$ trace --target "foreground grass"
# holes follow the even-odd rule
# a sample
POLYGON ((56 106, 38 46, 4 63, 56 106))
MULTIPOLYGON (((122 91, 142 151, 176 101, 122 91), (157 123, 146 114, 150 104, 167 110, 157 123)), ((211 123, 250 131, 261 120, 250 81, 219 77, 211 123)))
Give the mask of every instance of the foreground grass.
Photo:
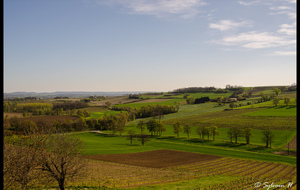
POLYGON ((80 138, 84 142, 86 143, 85 154, 91 155, 104 154, 111 154, 128 153, 141 152, 153 150, 164 149, 176 150, 190 152, 223 156, 238 158, 264 161, 273 162, 278 162, 291 164, 296 165, 296 158, 288 156, 276 155, 265 153, 260 153, 238 150, 232 148, 226 147, 221 147, 205 146, 198 144, 190 144, 178 141, 168 141, 157 139, 151 139, 151 141, 142 146, 139 142, 135 142, 131 145, 129 141, 124 137, 112 136, 89 132, 81 133, 71 134, 80 138))
POLYGON ((187 190, 199 188, 206 188, 217 184, 224 183, 234 180, 240 179, 242 177, 232 176, 226 176, 218 175, 220 176, 215 176, 203 177, 200 179, 191 180, 178 182, 172 183, 161 184, 155 185, 138 187, 134 188, 127 188, 130 190, 140 190, 144 189, 155 190, 177 189, 183 190, 187 190))

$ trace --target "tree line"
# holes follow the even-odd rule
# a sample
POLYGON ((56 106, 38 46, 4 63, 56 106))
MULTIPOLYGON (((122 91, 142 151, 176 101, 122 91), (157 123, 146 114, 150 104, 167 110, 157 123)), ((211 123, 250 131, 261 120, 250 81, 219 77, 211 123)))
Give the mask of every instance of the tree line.
POLYGON ((189 93, 204 92, 215 92, 216 88, 212 86, 213 87, 192 87, 182 88, 176 89, 171 92, 175 93, 189 93))
POLYGON ((3 111, 6 112, 13 112, 24 113, 31 112, 35 115, 55 115, 55 112, 60 111, 64 111, 78 109, 88 107, 88 104, 85 102, 74 102, 54 103, 20 103, 16 102, 4 101, 3 104, 3 111), (51 112, 54 111, 54 114, 51 112))
MULTIPOLYGON (((237 144, 240 137, 244 137, 246 142, 246 144, 250 144, 251 137, 253 136, 251 127, 246 127, 242 128, 236 127, 232 127, 227 131, 227 135, 230 140, 231 143, 233 143, 233 139, 236 144, 237 144)), ((141 133, 142 135, 144 130, 147 126, 148 131, 153 135, 155 134, 159 136, 163 134, 161 133, 166 131, 166 129, 165 125, 154 119, 150 119, 149 121, 145 123, 142 120, 138 122, 137 128, 141 129, 141 133)), ((217 126, 213 125, 209 127, 202 127, 200 126, 196 128, 196 132, 199 136, 200 140, 204 140, 206 136, 209 141, 211 136, 213 141, 215 140, 215 136, 220 135, 220 131, 219 131, 217 126)), ((182 132, 186 134, 188 139, 192 131, 192 127, 188 125, 182 125, 179 121, 173 124, 173 131, 176 135, 178 138, 181 132, 182 132)), ((271 148, 271 145, 274 139, 274 132, 269 128, 262 130, 263 137, 261 138, 262 142, 266 143, 266 148, 271 148)))
POLYGON ((134 108, 134 109, 130 107, 120 107, 114 106, 111 108, 112 110, 121 111, 126 111, 133 114, 135 118, 145 118, 154 116, 158 116, 161 117, 161 116, 166 114, 175 113, 179 111, 179 105, 177 104, 175 105, 151 105, 143 106, 140 108, 134 108))

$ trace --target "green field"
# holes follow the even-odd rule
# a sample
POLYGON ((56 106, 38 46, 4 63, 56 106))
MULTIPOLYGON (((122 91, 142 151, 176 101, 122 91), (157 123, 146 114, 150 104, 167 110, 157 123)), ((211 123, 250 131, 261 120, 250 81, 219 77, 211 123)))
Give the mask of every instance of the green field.
POLYGON ((179 121, 183 124, 186 124, 192 126, 210 126, 215 125, 220 128, 226 128, 234 126, 241 127, 241 128, 246 127, 250 127, 254 129, 263 129, 267 127, 271 127, 272 129, 279 130, 296 130, 296 117, 294 116, 279 117, 273 116, 268 116, 244 115, 250 113, 264 109, 262 108, 256 108, 254 109, 236 109, 225 111, 212 112, 203 114, 177 118, 176 117, 169 119, 163 120, 164 124, 172 125, 179 121))
POLYGON ((182 103, 180 102, 185 102, 185 99, 170 99, 172 100, 168 100, 156 102, 145 102, 141 101, 143 102, 133 103, 124 104, 114 105, 117 107, 125 107, 140 108, 144 106, 151 105, 174 105, 175 102, 182 103))
MULTIPOLYGON (((288 142, 295 136, 296 132, 297 131, 283 130, 274 130, 274 141, 272 144, 272 146, 277 148, 285 146, 287 142, 288 142)), ((228 132, 229 128, 218 128, 218 131, 220 131, 220 135, 215 136, 215 139, 216 143, 211 142, 213 141, 207 141, 212 143, 204 143, 209 145, 213 145, 220 143, 229 142, 230 140, 227 135, 227 130, 228 132)), ((265 145, 261 140, 263 136, 262 134, 262 130, 258 129, 253 129, 252 131, 252 135, 250 143, 254 145, 265 145)), ((176 135, 173 130, 173 126, 171 125, 166 125, 166 130, 167 131, 163 132, 163 136, 170 137, 175 137, 176 135)), ((199 137, 197 133, 196 132, 196 128, 198 127, 192 127, 192 129, 190 134, 189 137, 198 139, 199 137)), ((140 133, 140 129, 137 128, 136 125, 131 125, 126 127, 126 130, 133 130, 137 132, 135 133, 140 133)), ((239 137, 238 139, 238 143, 245 143, 245 138, 243 137, 239 137)), ((180 137, 185 138, 187 138, 187 134, 180 132, 180 137)), ((144 131, 149 134, 151 134, 146 130, 144 131)), ((212 140, 212 136, 210 136, 210 140, 212 140)), ((207 137, 204 138, 207 139, 207 137)))
MULTIPOLYGON (((274 107, 273 101, 271 100, 272 101, 268 101, 255 104, 243 106, 242 107, 238 107, 237 109, 241 109, 254 108, 259 108, 274 107)), ((288 105, 289 106, 296 106, 296 101, 295 99, 291 99, 288 105)), ((277 106, 278 107, 283 107, 287 105, 285 103, 284 105, 284 100, 280 100, 277 106)), ((253 101, 248 101, 251 102, 253 101)))
POLYGON ((104 154, 111 154, 128 153, 141 152, 153 150, 164 149, 176 150, 190 152, 215 155, 232 157, 236 158, 251 159, 263 161, 275 162, 279 162, 292 164, 296 164, 296 158, 284 156, 265 153, 259 153, 235 149, 227 147, 203 146, 199 144, 193 143, 195 144, 184 143, 180 141, 166 141, 162 139, 158 139, 154 138, 143 147, 138 141, 131 145, 129 141, 124 137, 112 136, 101 134, 89 132, 79 133, 73 134, 81 139, 85 144, 86 142, 85 154, 91 155, 104 154))
POLYGON ((253 116, 285 116, 289 117, 296 116, 297 112, 297 110, 296 106, 276 106, 278 107, 274 107, 266 108, 261 110, 248 113, 244 114, 246 115, 253 116))
POLYGON ((87 119, 91 118, 98 119, 106 115, 115 115, 121 113, 121 111, 116 111, 110 110, 112 111, 98 112, 92 112, 90 117, 87 119))

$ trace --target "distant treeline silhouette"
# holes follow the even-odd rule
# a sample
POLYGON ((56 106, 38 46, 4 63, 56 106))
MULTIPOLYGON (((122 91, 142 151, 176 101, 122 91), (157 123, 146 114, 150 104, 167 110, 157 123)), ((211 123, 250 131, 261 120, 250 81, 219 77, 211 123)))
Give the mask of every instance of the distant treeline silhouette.
POLYGON ((88 104, 85 102, 67 102, 63 103, 53 103, 53 109, 59 108, 57 109, 63 108, 63 110, 65 110, 70 109, 68 110, 74 109, 78 109, 88 107, 88 104))

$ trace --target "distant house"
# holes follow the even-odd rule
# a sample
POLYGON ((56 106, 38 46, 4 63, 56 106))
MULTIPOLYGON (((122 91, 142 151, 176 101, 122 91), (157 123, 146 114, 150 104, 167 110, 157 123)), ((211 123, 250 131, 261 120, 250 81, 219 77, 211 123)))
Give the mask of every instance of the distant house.
POLYGON ((228 100, 231 102, 237 102, 238 101, 237 98, 229 98, 228 100))

